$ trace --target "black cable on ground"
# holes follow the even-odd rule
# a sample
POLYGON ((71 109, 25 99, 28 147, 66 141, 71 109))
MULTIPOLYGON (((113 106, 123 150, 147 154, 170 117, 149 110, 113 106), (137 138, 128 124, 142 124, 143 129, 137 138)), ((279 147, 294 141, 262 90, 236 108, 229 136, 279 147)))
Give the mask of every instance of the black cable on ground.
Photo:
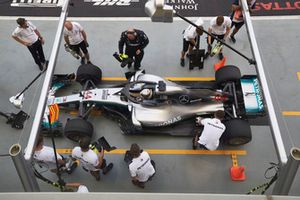
POLYGON ((278 164, 271 162, 271 167, 270 167, 265 171, 264 176, 267 179, 271 179, 270 181, 258 186, 253 188, 248 192, 245 194, 251 194, 256 191, 260 189, 262 189, 261 193, 263 196, 267 190, 277 179, 278 178, 279 164, 278 164), (267 176, 268 172, 274 169, 275 171, 275 172, 273 176, 267 176))

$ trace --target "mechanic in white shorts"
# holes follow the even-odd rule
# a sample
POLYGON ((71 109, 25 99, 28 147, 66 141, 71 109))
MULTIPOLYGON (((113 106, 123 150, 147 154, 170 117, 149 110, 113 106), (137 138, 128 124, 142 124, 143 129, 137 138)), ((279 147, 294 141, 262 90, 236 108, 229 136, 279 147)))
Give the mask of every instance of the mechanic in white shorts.
POLYGON ((129 165, 129 169, 132 179, 132 183, 137 186, 141 188, 144 188, 147 181, 151 180, 155 173, 155 164, 153 160, 151 160, 149 155, 146 151, 142 151, 138 145, 134 143, 135 144, 132 144, 129 152, 132 157, 132 161, 129 165))
MULTIPOLYGON (((219 39, 223 40, 225 41, 229 34, 231 29, 231 23, 232 23, 230 18, 226 16, 216 16, 218 17, 214 17, 210 22, 210 26, 208 30, 208 32, 219 39)), ((205 58, 207 58, 211 51, 213 42, 214 42, 214 38, 209 35, 208 36, 207 40, 208 46, 208 48, 205 58)), ((222 49, 221 49, 218 56, 220 60, 222 60, 224 56, 223 57, 222 49)))
POLYGON ((200 136, 200 138, 198 133, 197 132, 193 140, 193 149, 195 149, 199 146, 204 149, 211 150, 215 150, 218 148, 219 144, 219 140, 226 128, 224 124, 220 120, 224 119, 225 113, 224 111, 219 110, 215 112, 214 117, 215 118, 205 118, 197 117, 196 120, 196 125, 200 126, 203 125, 204 127, 200 136))
MULTIPOLYGON (((37 161, 38 164, 45 167, 48 167, 51 172, 57 172, 54 150, 52 147, 44 146, 44 141, 42 136, 41 135, 38 139, 37 143, 34 150, 34 154, 33 157, 35 161, 37 161)), ((59 168, 66 165, 64 164, 66 164, 62 156, 57 153, 57 159, 59 166, 59 168)))
POLYGON ((85 137, 80 140, 79 145, 79 146, 74 148, 72 151, 72 158, 80 160, 80 164, 81 164, 83 169, 86 171, 91 173, 91 175, 95 177, 97 181, 100 181, 100 169, 102 169, 102 172, 105 176, 113 167, 113 162, 108 165, 106 165, 106 161, 104 158, 104 150, 102 149, 98 154, 94 151, 90 149, 90 139, 86 137, 85 137))
POLYGON ((64 38, 65 42, 69 45, 69 47, 79 55, 80 55, 81 59, 81 64, 85 64, 85 59, 89 65, 90 63, 91 65, 90 58, 87 48, 89 45, 87 41, 87 36, 83 28, 80 24, 76 22, 66 21, 64 25, 64 38), (83 51, 84 57, 82 54, 83 51))

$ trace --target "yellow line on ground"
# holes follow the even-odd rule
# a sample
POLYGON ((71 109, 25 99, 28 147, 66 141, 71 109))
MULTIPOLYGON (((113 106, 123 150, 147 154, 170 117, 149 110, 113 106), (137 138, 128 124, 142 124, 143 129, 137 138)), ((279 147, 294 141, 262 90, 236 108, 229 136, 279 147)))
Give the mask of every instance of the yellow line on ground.
POLYGON ((300 116, 300 111, 283 111, 282 114, 284 116, 300 116))
POLYGON ((297 75, 299 81, 300 79, 300 72, 297 72, 297 75))
MULTIPOLYGON (((166 79, 172 81, 212 81, 216 79, 213 77, 163 77, 166 79)), ((107 81, 125 81, 128 80, 124 77, 102 77, 102 80, 107 81)))
POLYGON ((102 77, 102 80, 107 81, 125 81, 128 80, 124 77, 102 77))
POLYGON ((173 81, 212 81, 216 79, 213 77, 165 77, 165 79, 173 81))
MULTIPOLYGON (((217 150, 213 151, 203 150, 188 150, 170 149, 145 149, 149 154, 153 154, 170 155, 214 155, 233 155, 231 154, 240 155, 246 155, 247 153, 247 151, 243 150, 217 150)), ((105 152, 108 154, 126 154, 124 153, 128 150, 126 149, 117 149, 110 152, 105 152)), ((71 154, 72 150, 73 149, 57 149, 57 152, 61 154, 71 154)))

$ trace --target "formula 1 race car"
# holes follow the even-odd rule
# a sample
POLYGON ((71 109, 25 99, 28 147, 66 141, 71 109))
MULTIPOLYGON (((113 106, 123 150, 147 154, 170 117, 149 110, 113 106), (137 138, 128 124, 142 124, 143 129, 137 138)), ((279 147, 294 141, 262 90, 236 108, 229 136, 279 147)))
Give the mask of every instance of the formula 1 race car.
POLYGON ((55 93, 58 89, 71 82, 75 77, 74 75, 67 75, 59 78, 55 77, 49 95, 45 115, 42 126, 44 130, 49 128, 49 117, 46 117, 52 106, 56 105, 66 107, 71 107, 79 110, 78 118, 68 120, 64 128, 64 132, 65 136, 74 141, 78 141, 82 137, 92 137, 93 131, 93 126, 87 119, 89 114, 92 109, 100 109, 104 111, 105 115, 117 121, 123 134, 140 134, 147 133, 156 134, 183 135, 193 135, 193 131, 195 127, 195 118, 199 116, 204 117, 212 117, 215 111, 220 110, 224 110, 226 114, 224 121, 226 130, 222 137, 228 144, 237 145, 248 143, 252 138, 250 126, 248 119, 252 117, 260 116, 264 114, 264 105, 258 80, 255 76, 241 76, 240 70, 235 66, 230 65, 220 68, 215 74, 215 81, 207 82, 194 82, 191 84, 179 84, 162 78, 158 76, 144 73, 144 71, 139 71, 129 78, 127 82, 117 86, 102 88, 96 85, 100 83, 101 77, 101 70, 95 66, 90 64, 86 64, 79 67, 76 75, 76 81, 80 83, 84 87, 79 93, 66 96, 56 97, 55 93))

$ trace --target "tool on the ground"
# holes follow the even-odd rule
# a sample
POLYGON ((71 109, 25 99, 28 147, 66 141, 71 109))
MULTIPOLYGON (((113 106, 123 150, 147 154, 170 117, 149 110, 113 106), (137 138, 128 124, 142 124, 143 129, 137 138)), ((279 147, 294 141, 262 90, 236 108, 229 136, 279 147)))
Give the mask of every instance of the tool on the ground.
POLYGON ((66 51, 67 52, 68 52, 74 57, 77 59, 80 59, 82 57, 80 55, 71 48, 70 47, 66 42, 64 45, 64 47, 66 51))
POLYGON ((218 41, 213 47, 210 53, 211 58, 212 57, 217 54, 219 54, 221 50, 224 45, 220 42, 218 41))
POLYGON ((202 69, 204 64, 204 62, 205 50, 203 49, 199 49, 200 43, 200 37, 198 34, 197 38, 197 42, 195 48, 196 49, 193 49, 189 56, 189 70, 191 70, 195 67, 199 67, 197 68, 202 69))
POLYGON ((123 68, 127 65, 135 61, 133 60, 135 59, 128 57, 128 55, 124 54, 118 54, 116 51, 113 55, 113 57, 121 63, 120 67, 121 66, 123 68))
POLYGON ((28 114, 21 110, 21 112, 20 110, 17 114, 11 113, 4 113, 0 111, 0 115, 6 118, 7 120, 6 124, 11 124, 11 127, 14 128, 19 129, 23 129, 24 125, 24 123, 30 116, 28 114))

